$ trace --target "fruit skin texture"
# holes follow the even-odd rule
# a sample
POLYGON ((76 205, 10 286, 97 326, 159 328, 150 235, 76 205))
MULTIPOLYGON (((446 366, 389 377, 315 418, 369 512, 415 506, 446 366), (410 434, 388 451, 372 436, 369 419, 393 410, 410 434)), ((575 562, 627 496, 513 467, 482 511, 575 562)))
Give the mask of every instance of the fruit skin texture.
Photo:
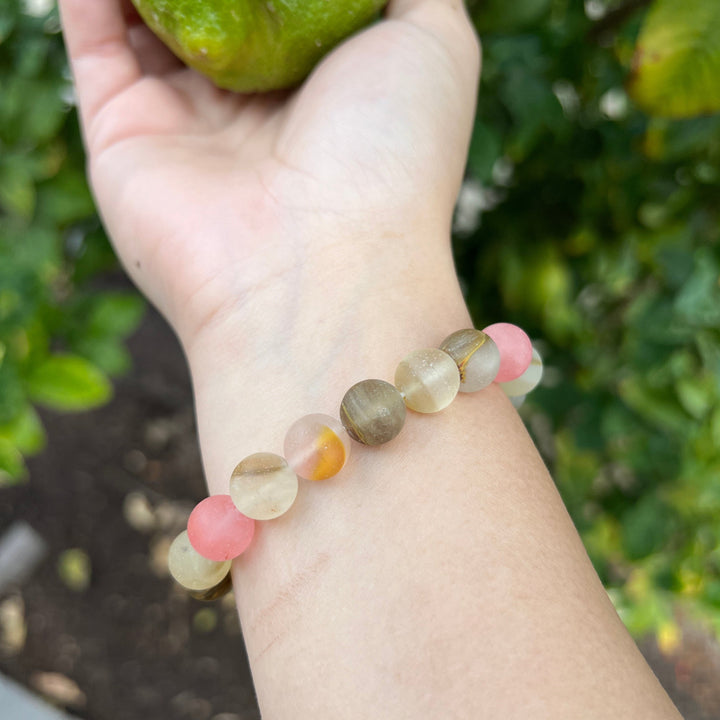
POLYGON ((344 38, 371 22, 386 4, 386 0, 132 0, 146 23, 175 54, 188 65, 209 77, 218 87, 241 92, 268 91, 296 86, 305 78, 320 59, 344 38))

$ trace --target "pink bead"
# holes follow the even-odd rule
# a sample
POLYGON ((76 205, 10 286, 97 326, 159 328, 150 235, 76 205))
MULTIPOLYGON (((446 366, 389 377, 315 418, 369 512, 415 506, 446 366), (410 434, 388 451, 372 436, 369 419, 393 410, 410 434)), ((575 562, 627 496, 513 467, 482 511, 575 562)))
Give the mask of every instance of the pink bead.
POLYGON ((532 346, 528 335, 518 326, 508 323, 496 323, 483 329, 483 332, 489 335, 496 344, 500 353, 500 368, 494 382, 506 382, 516 379, 526 371, 532 361, 532 346))
POLYGON ((238 511, 229 495, 214 495, 203 500, 193 510, 188 521, 187 531, 190 542, 194 549, 205 558, 216 561, 224 561, 232 559, 244 552, 251 543, 254 533, 255 522, 238 511))

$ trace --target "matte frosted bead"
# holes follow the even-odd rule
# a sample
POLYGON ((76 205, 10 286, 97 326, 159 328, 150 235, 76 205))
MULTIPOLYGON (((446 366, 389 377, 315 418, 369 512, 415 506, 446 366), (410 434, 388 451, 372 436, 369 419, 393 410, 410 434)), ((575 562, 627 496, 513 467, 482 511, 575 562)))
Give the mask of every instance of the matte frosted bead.
POLYGON ((233 471, 230 482, 230 495, 234 504, 241 513, 256 520, 269 520, 284 514, 292 505, 298 493, 298 478, 283 457, 270 453, 256 453, 242 460, 233 471))
POLYGON ((373 446, 387 443, 398 435, 404 425, 406 414, 406 407, 401 393, 391 384, 382 380, 370 379, 359 382, 351 387, 343 398, 340 410, 340 419, 348 433, 355 440, 364 444, 373 446))
POLYGON ((255 521, 239 512, 229 495, 215 495, 206 498, 195 507, 188 520, 187 529, 189 540, 196 551, 206 558, 217 561, 231 560, 244 552, 251 543, 254 533, 255 521))
POLYGON ((193 591, 203 591, 213 588, 221 582, 229 572, 231 564, 229 560, 220 562, 211 560, 204 557, 195 550, 190 542, 187 531, 183 531, 175 539, 169 548, 168 561, 169 570, 175 581, 187 589, 193 591))
POLYGON ((525 372, 519 377, 514 380, 508 382, 500 383, 500 386, 509 397, 515 397, 525 395, 532 391, 539 383, 542 377, 543 371, 543 366, 541 357, 535 348, 533 347, 531 363, 525 372))
POLYGON ((453 358, 457 365, 460 375, 460 392, 475 392, 489 386, 495 379, 500 368, 500 353, 496 344, 490 336, 473 328, 458 331, 447 337, 439 348, 445 352, 453 358))
POLYGON ((310 414, 299 419, 291 426, 286 435, 284 443, 284 455, 289 465, 296 474, 303 478, 311 480, 324 480, 337 474, 345 464, 349 455, 351 443, 347 432, 338 420, 328 415, 320 414, 310 414))
POLYGON ((512 405, 517 409, 521 407, 525 403, 526 395, 517 396, 511 397, 509 399, 512 405))
POLYGON ((398 365, 395 375, 395 386, 403 395, 406 406, 416 412, 427 413, 434 413, 447 407, 456 396, 460 385, 460 374, 455 360, 442 350, 434 348, 415 350, 405 357, 398 365))
POLYGON ((484 328, 483 332, 489 335, 497 345, 500 352, 500 368, 495 379, 498 383, 511 381, 522 375, 529 366, 532 358, 532 344, 526 333, 518 326, 508 323, 497 323, 484 328))
POLYGON ((191 597, 203 601, 213 601, 223 596, 233 589, 231 574, 229 571, 222 581, 210 589, 199 591, 188 591, 191 597))

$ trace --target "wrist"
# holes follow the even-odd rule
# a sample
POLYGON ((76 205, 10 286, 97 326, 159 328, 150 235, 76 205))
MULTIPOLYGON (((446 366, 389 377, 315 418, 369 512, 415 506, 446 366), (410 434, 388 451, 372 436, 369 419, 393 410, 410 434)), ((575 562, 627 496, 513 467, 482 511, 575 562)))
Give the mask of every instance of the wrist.
MULTIPOLYGON (((274 283, 267 283, 209 324, 185 344, 195 389, 200 437, 210 492, 227 492, 228 478, 238 458, 262 450, 280 452, 285 430, 298 416, 318 411, 337 416, 342 395, 354 382, 372 377, 391 381, 398 361, 412 348, 436 346, 452 331, 472 324, 459 288, 448 244, 442 251, 419 254, 403 265, 399 256, 389 264, 370 259, 353 269, 344 264, 333 278, 323 278, 312 264, 293 267, 274 283)), ((397 247, 386 252, 387 256, 400 255, 397 247)))

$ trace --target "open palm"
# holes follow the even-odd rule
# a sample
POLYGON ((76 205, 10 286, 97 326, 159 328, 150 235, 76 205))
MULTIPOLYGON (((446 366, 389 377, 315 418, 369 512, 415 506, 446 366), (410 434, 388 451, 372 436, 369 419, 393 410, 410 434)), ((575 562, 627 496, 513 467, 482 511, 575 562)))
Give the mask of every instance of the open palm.
POLYGON ((260 284, 280 278, 288 265, 330 250, 358 263, 371 246, 417 227, 435 228, 440 239, 446 234, 463 169, 474 105, 479 61, 478 45, 460 0, 392 0, 384 19, 331 52, 299 90, 244 96, 218 90, 208 80, 181 65, 143 26, 129 26, 119 0, 60 0, 60 6, 75 78, 94 192, 108 231, 128 271, 183 335, 188 335, 260 284), (385 237, 368 237, 365 244, 356 241, 368 216, 385 229, 385 237), (355 239, 343 247, 343 237, 355 239))

